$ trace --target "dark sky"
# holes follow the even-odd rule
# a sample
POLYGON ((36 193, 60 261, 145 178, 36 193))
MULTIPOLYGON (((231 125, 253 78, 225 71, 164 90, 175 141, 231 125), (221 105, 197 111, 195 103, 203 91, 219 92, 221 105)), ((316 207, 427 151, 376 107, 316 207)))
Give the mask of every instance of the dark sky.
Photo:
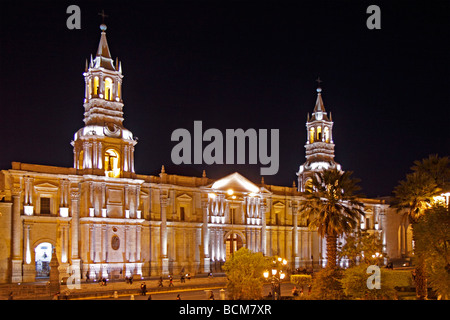
POLYGON ((306 116, 314 107, 318 75, 322 79, 323 97, 326 109, 332 112, 334 124, 335 160, 361 180, 363 191, 367 196, 389 195, 399 180, 404 178, 413 162, 430 154, 449 155, 449 77, 450 1, 393 1, 311 1, 304 3, 277 1, 88 1, 30 1, 1 2, 0 98, 0 169, 9 169, 12 161, 69 167, 73 165, 72 139, 75 132, 83 125, 84 72, 85 59, 96 52, 100 36, 98 11, 105 10, 108 42, 113 59, 118 56, 123 66, 124 125, 139 138, 135 153, 136 173, 158 174, 163 163, 169 173, 201 176, 202 169, 214 180, 236 170, 256 183, 260 181, 260 165, 173 165, 170 152, 176 143, 171 141, 171 133, 178 128, 186 128, 193 134, 193 120, 202 120, 204 129, 217 128, 225 134, 225 129, 280 129, 280 168, 277 175, 265 177, 265 183, 291 186, 300 165, 305 162, 306 116), (381 30, 368 30, 366 9, 371 4, 378 4, 381 10, 381 30), (81 30, 68 30, 66 8, 75 3, 81 8, 81 30))

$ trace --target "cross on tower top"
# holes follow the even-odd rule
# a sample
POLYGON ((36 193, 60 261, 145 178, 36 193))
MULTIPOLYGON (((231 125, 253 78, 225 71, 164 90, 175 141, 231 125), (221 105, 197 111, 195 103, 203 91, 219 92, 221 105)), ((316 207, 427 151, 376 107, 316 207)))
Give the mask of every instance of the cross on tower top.
POLYGON ((320 77, 319 77, 315 80, 318 84, 317 91, 319 94, 322 90, 320 84, 321 83, 324 81, 320 80, 320 77))
POLYGON ((99 12, 98 15, 100 15, 102 18, 102 24, 104 24, 104 20, 106 16, 107 17, 109 16, 105 14, 103 8, 100 14, 99 12))
POLYGON ((320 83, 324 82, 321 80, 320 81, 320 77, 319 77, 315 80, 318 84, 318 87, 320 87, 320 83))

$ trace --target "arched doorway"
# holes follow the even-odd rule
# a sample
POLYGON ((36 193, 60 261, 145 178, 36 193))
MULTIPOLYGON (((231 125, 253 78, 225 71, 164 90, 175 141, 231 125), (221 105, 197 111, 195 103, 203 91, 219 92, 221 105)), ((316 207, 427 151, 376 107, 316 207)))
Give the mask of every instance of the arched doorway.
POLYGON ((50 263, 52 256, 52 251, 53 247, 52 244, 47 242, 44 242, 35 247, 35 262, 36 278, 48 278, 50 274, 50 263))
POLYGON ((105 170, 105 175, 109 177, 119 177, 120 175, 120 163, 119 154, 116 150, 112 149, 107 149, 105 152, 105 162, 104 166, 105 170))
POLYGON ((243 246, 243 242, 242 239, 239 234, 235 233, 230 233, 226 239, 226 260, 228 260, 231 256, 232 254, 238 250, 243 246))

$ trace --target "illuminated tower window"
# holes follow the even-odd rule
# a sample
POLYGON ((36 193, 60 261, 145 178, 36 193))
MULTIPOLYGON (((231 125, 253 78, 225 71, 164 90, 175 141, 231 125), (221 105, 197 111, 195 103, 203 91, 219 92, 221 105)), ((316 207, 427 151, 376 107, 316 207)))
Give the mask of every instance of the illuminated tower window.
POLYGON ((313 187, 312 178, 311 180, 310 178, 306 180, 305 185, 305 191, 307 190, 311 190, 313 187))
POLYGON ((317 127, 317 136, 316 141, 322 141, 322 131, 321 127, 317 127))
POLYGON ((93 93, 94 95, 98 95, 99 91, 99 77, 97 76, 95 76, 94 79, 93 93))
POLYGON ((329 143, 330 136, 329 133, 329 128, 327 127, 325 127, 324 132, 324 138, 325 142, 329 143))
POLYGON ((105 151, 105 167, 104 165, 105 171, 105 175, 109 177, 119 177, 120 173, 119 158, 119 154, 113 149, 109 149, 105 151))
POLYGON ((112 100, 112 93, 113 83, 111 78, 106 77, 105 80, 105 99, 108 100, 112 100))
POLYGON ((310 143, 312 143, 314 142, 314 129, 312 126, 310 129, 310 139, 309 137, 310 143))
POLYGON ((120 100, 121 98, 121 84, 122 83, 118 82, 118 95, 117 95, 120 100))
POLYGON ((84 152, 85 151, 81 150, 79 155, 78 162, 78 167, 79 169, 83 169, 84 153, 84 152))
POLYGON ((92 79, 89 79, 88 84, 88 92, 89 96, 87 97, 91 98, 89 97, 93 94, 92 91, 92 79))

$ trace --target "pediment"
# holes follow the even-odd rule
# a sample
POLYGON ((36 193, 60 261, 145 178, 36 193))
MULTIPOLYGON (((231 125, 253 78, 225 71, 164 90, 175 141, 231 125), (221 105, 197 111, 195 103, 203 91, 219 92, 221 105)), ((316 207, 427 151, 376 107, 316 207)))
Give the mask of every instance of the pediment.
POLYGON ((44 182, 39 184, 34 185, 34 188, 38 190, 50 190, 54 191, 59 189, 59 186, 48 182, 44 182))
POLYGON ((273 205, 273 207, 278 208, 285 208, 285 204, 284 203, 280 201, 276 201, 273 205))
POLYGON ((225 177, 214 182, 211 186, 209 187, 213 189, 226 191, 230 189, 240 192, 245 192, 258 193, 261 191, 259 187, 243 176, 237 172, 234 173, 229 175, 225 177))
POLYGON ((192 197, 185 193, 180 195, 179 195, 175 198, 179 201, 182 201, 186 202, 188 201, 192 201, 192 197))

